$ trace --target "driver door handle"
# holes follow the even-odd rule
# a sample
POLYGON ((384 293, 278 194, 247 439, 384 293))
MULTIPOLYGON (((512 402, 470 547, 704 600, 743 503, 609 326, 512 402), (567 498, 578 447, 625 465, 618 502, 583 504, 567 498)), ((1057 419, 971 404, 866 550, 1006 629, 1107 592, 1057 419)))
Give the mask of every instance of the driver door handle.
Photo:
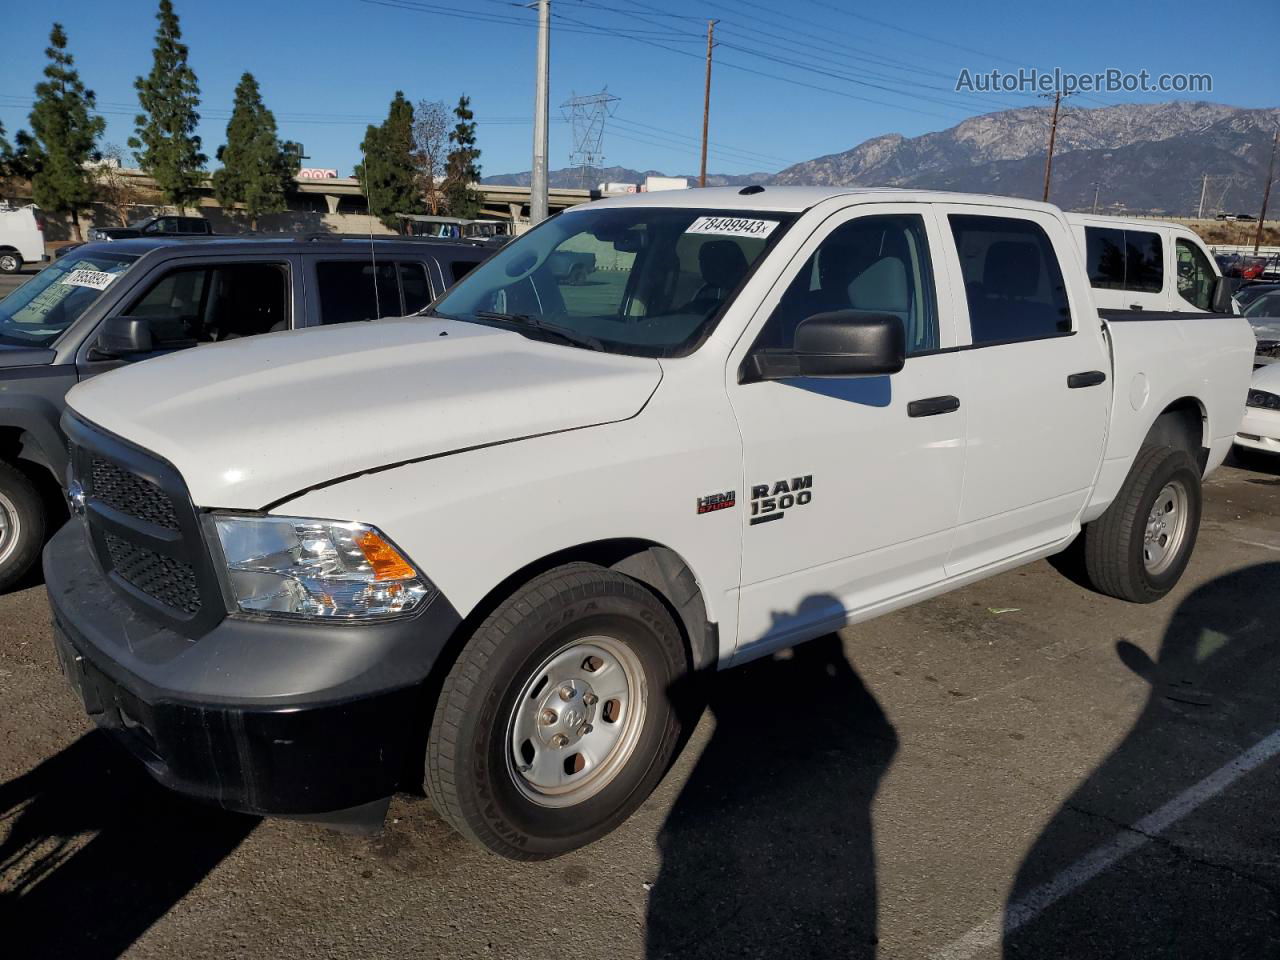
POLYGON ((1089 371, 1068 375, 1067 382, 1068 387, 1073 389, 1089 387, 1099 385, 1106 381, 1106 374, 1101 371, 1089 371))
POLYGON ((953 412, 959 409, 960 401, 957 397, 949 395, 922 399, 909 402, 907 406, 908 416, 914 418, 932 416, 953 412))

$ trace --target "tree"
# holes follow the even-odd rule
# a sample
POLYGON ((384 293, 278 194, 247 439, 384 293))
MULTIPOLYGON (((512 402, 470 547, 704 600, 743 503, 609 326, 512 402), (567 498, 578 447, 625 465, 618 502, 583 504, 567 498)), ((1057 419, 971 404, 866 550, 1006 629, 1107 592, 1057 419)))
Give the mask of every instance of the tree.
POLYGON ((450 215, 466 219, 474 218, 482 208, 483 197, 472 187, 481 177, 478 161, 481 152, 476 147, 474 115, 469 106, 470 98, 464 95, 460 99, 453 112, 458 121, 447 137, 453 146, 447 158, 444 189, 447 208, 450 215))
POLYGON ((101 201, 115 216, 120 226, 127 226, 134 207, 143 202, 144 194, 134 178, 123 174, 123 152, 119 146, 108 144, 102 151, 101 160, 95 169, 95 182, 97 194, 101 201))
POLYGON ((91 202, 93 195, 92 177, 85 165, 96 157, 95 145, 105 128, 105 119, 93 113, 97 103, 93 91, 85 89, 74 67, 73 57, 67 51, 67 36, 61 25, 55 22, 50 35, 50 45, 45 52, 50 61, 44 70, 45 80, 35 86, 36 99, 30 114, 31 135, 20 137, 31 173, 33 198, 38 206, 52 213, 71 215, 75 240, 81 240, 79 210, 91 202))
POLYGON ((258 84, 252 74, 245 72, 237 85, 232 115, 227 127, 227 143, 217 150, 217 158, 224 166, 213 174, 213 188, 219 203, 227 210, 237 204, 242 206, 251 228, 256 231, 259 216, 286 210, 286 193, 300 168, 301 149, 297 143, 279 141, 274 114, 263 105, 258 84))
POLYGON ((206 156, 200 152, 201 138, 194 134, 200 117, 196 109, 200 104, 198 80, 188 64, 188 47, 180 42, 181 30, 171 0, 160 0, 152 70, 148 76, 135 78, 135 85, 142 111, 135 119, 135 136, 128 141, 141 168, 152 176, 166 201, 182 210, 197 198, 206 156))
POLYGON ((448 109, 443 101, 429 101, 425 99, 419 101, 415 108, 413 128, 414 147, 413 160, 417 173, 419 189, 429 213, 438 215, 443 205, 441 187, 445 169, 446 146, 448 141, 448 109))
POLYGON ((383 224, 394 229, 399 227, 396 213, 413 214, 422 210, 412 154, 414 147, 413 134, 414 114, 412 106, 401 91, 397 91, 390 105, 387 120, 378 126, 368 125, 361 147, 364 160, 354 168, 367 199, 370 213, 378 217, 383 224))

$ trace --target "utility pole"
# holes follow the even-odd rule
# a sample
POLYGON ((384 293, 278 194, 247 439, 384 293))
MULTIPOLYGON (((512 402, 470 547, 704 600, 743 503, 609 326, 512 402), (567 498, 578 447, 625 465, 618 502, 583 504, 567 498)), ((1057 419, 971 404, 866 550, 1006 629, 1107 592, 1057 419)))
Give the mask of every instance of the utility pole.
POLYGON ((1202 177, 1202 189, 1198 208, 1197 219, 1203 219, 1204 213, 1204 207, 1207 190, 1208 175, 1204 174, 1202 177))
POLYGON ((1267 211, 1271 186, 1274 175, 1274 169, 1277 144, 1280 139, 1280 127, 1278 127, 1274 134, 1263 198, 1262 205, 1255 234, 1253 252, 1255 256, 1259 253, 1264 223, 1267 211))
MULTIPOLYGON (((1054 103, 1052 113, 1050 134, 1044 180, 1043 199, 1045 203, 1049 201, 1052 164, 1056 138, 1056 131, 1058 123, 1060 103, 1063 97, 1062 91, 1058 90, 1053 93, 1054 103)), ((1047 98, 1049 94, 1043 94, 1047 98)))
POLYGON ((707 34, 706 65, 704 99, 704 109, 701 146, 701 157, 699 181, 699 187, 706 187, 707 156, 709 125, 709 109, 712 69, 712 54, 714 43, 714 27, 717 21, 713 19, 708 21, 707 34))
POLYGON ((550 0, 537 0, 538 12, 538 29, 533 146, 530 204, 530 223, 536 225, 548 217, 548 167, 550 16, 550 0))
POLYGON ((1100 182, 1094 182, 1095 192, 1091 211, 1093 214, 1097 214, 1097 210, 1100 187, 1100 182))

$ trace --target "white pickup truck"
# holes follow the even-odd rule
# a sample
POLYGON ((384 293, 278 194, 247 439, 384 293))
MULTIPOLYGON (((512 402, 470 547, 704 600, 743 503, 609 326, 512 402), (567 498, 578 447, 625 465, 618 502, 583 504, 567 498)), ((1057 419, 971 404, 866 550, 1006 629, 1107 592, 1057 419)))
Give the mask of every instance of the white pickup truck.
POLYGON ((393 790, 424 786, 442 816, 472 840, 513 858, 548 857, 600 838, 640 804, 667 770, 703 673, 749 660, 1063 550, 1081 535, 1086 569, 1099 591, 1140 603, 1160 599, 1182 575, 1198 534, 1202 477, 1221 463, 1242 418, 1255 340, 1218 295, 1219 314, 1134 313, 1102 323, 1068 223, 1056 207, 1011 199, 918 192, 746 187, 659 193, 608 200, 564 212, 510 244, 417 316, 231 341, 100 376, 68 394, 73 519, 47 546, 44 564, 62 663, 91 715, 131 748, 163 784, 232 809, 376 824, 393 790), (597 269, 582 283, 549 266, 560 249, 593 252, 597 269))

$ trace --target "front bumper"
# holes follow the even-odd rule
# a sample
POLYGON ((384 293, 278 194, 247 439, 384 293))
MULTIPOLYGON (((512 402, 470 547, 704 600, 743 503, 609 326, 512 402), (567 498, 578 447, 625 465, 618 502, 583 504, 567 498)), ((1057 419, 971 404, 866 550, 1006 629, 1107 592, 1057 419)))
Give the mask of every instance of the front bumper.
POLYGON ((421 685, 460 619, 443 597, 437 597, 421 614, 404 620, 368 625, 332 624, 228 617, 194 641, 156 622, 127 605, 96 564, 82 521, 72 520, 45 547, 44 568, 60 662, 93 721, 114 734, 167 787, 232 810, 269 815, 315 815, 369 804, 395 792, 413 751, 423 742, 421 685))

